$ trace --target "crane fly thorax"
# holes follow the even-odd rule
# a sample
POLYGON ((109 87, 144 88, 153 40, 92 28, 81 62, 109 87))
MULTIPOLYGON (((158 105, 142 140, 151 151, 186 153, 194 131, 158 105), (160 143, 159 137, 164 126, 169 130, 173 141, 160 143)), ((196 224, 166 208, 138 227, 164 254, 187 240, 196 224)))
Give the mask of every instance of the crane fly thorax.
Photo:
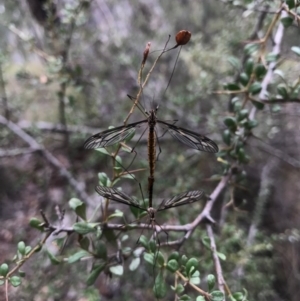
POLYGON ((157 122, 157 118, 155 112, 155 110, 151 110, 148 118, 148 124, 150 128, 154 128, 157 122))
POLYGON ((154 221, 155 219, 155 214, 157 211, 155 208, 151 207, 150 206, 147 210, 147 212, 150 218, 150 221, 154 221))

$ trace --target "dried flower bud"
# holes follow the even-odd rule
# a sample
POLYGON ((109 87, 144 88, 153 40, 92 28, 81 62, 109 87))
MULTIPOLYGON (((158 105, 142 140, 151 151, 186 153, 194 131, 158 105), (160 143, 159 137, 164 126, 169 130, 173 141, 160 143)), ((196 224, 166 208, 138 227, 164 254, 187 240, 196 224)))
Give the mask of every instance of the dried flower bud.
POLYGON ((175 46, 179 46, 184 45, 188 43, 191 37, 191 32, 190 32, 186 30, 183 30, 179 31, 176 35, 175 40, 176 38, 177 45, 175 46))
POLYGON ((151 44, 152 43, 148 42, 145 49, 143 54, 143 58, 142 65, 144 65, 147 59, 149 52, 151 44))

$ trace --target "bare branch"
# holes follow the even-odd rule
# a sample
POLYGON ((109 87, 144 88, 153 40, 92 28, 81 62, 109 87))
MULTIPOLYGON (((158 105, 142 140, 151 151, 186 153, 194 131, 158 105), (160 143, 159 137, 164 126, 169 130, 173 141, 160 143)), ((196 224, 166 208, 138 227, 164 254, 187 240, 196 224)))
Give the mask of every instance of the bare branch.
POLYGON ((91 203, 90 199, 84 189, 84 184, 77 181, 69 171, 64 167, 62 165, 59 160, 55 157, 47 150, 41 145, 33 138, 24 131, 16 124, 8 120, 4 117, 0 115, 0 123, 6 126, 14 133, 27 143, 33 151, 40 151, 47 161, 54 167, 59 170, 61 175, 68 180, 69 183, 76 192, 81 200, 88 203, 91 203))
POLYGON ((22 155, 30 154, 39 150, 28 148, 17 148, 19 149, 14 149, 10 150, 0 149, 0 157, 12 157, 22 155))
MULTIPOLYGON (((266 74, 261 84, 262 88, 261 93, 260 91, 258 99, 262 100, 266 98, 268 85, 271 83, 276 65, 276 61, 269 63, 267 74, 266 72, 266 74)), ((283 37, 284 31, 284 27, 283 25, 280 21, 274 39, 274 46, 272 52, 275 56, 280 54, 280 47, 283 37)), ((249 115, 250 120, 254 119, 255 114, 257 109, 253 106, 249 115)), ((281 17, 286 17, 287 15, 286 11, 281 11, 281 17)))
POLYGON ((206 225, 207 232, 208 236, 210 239, 211 250, 216 272, 218 282, 218 286, 221 292, 225 293, 224 284, 224 278, 222 273, 222 269, 218 255, 215 241, 213 231, 211 225, 206 225))

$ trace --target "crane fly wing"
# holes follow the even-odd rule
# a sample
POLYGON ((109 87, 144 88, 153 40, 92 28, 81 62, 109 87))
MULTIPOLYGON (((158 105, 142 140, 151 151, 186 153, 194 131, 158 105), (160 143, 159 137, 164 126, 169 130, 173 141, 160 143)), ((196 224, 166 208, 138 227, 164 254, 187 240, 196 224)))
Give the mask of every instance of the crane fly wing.
POLYGON ((93 149, 106 147, 117 143, 121 141, 123 141, 133 133, 134 133, 135 129, 136 126, 142 123, 146 123, 147 121, 148 120, 143 120, 141 121, 129 124, 124 126, 120 126, 115 128, 103 131, 92 136, 86 140, 84 144, 84 148, 89 149, 93 149))
POLYGON ((196 191, 190 191, 186 192, 176 195, 170 199, 164 199, 159 206, 157 210, 158 211, 166 210, 167 209, 193 203, 202 199, 205 200, 203 191, 198 190, 196 191))
POLYGON ((124 193, 114 188, 110 187, 105 187, 98 185, 95 189, 97 193, 103 197, 126 205, 135 207, 144 211, 146 211, 146 209, 140 206, 140 204, 134 199, 130 197, 124 193))
POLYGON ((171 136, 177 139, 184 144, 190 147, 191 148, 196 149, 202 151, 213 153, 217 153, 219 150, 217 145, 215 142, 208 138, 195 132, 179 127, 173 125, 163 121, 159 120, 157 120, 157 122, 166 126, 167 126, 167 129, 171 136))

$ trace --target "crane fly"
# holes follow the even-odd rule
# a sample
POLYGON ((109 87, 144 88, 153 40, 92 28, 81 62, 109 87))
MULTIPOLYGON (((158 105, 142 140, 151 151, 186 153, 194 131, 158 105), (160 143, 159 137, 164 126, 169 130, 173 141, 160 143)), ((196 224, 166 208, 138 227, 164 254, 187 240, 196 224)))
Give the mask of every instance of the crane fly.
POLYGON ((135 128, 139 125, 143 124, 148 123, 149 129, 153 128, 154 130, 156 123, 167 127, 167 131, 171 134, 170 135, 189 147, 197 150, 212 153, 217 153, 219 149, 216 143, 210 139, 202 135, 192 131, 158 119, 156 115, 158 108, 150 110, 150 112, 146 112, 148 118, 143 120, 126 125, 121 126, 111 129, 106 130, 96 134, 87 139, 84 144, 84 148, 88 149, 92 149, 101 148, 113 145, 119 142, 126 140, 129 136, 135 132, 135 128))
MULTIPOLYGON (((180 194, 176 195, 169 199, 164 199, 157 208, 150 207, 146 208, 140 205, 140 204, 137 200, 118 190, 112 187, 106 187, 98 185, 96 188, 96 192, 103 197, 111 200, 120 203, 140 209, 142 211, 147 212, 149 219, 149 223, 152 227, 156 236, 158 247, 160 244, 155 226, 157 224, 155 220, 155 215, 157 212, 180 206, 193 203, 202 199, 209 200, 210 198, 206 197, 203 191, 198 190, 185 192, 180 194)), ((154 262, 153 269, 155 269, 156 261, 159 253, 159 249, 153 253, 154 262)), ((157 290, 156 283, 156 277, 155 277, 153 290, 155 294, 157 290)))
POLYGON ((137 126, 148 123, 148 157, 150 173, 148 180, 148 185, 149 207, 152 208, 152 202, 154 179, 154 175, 156 156, 156 143, 157 135, 155 129, 156 123, 165 126, 170 135, 189 147, 201 151, 213 153, 218 152, 218 147, 216 143, 210 139, 197 133, 174 125, 158 119, 156 115, 158 108, 145 112, 148 118, 137 122, 107 130, 96 134, 87 139, 83 146, 87 149, 95 149, 109 146, 117 143, 123 141, 134 133, 137 126))
POLYGON ((169 199, 164 199, 156 209, 151 206, 147 208, 140 205, 140 204, 137 200, 118 190, 112 187, 106 187, 98 185, 95 190, 100 195, 105 198, 109 199, 113 201, 137 208, 148 213, 151 225, 155 225, 155 215, 157 212, 180 206, 193 203, 202 199, 209 199, 205 195, 201 190, 190 191, 178 194, 169 199))

